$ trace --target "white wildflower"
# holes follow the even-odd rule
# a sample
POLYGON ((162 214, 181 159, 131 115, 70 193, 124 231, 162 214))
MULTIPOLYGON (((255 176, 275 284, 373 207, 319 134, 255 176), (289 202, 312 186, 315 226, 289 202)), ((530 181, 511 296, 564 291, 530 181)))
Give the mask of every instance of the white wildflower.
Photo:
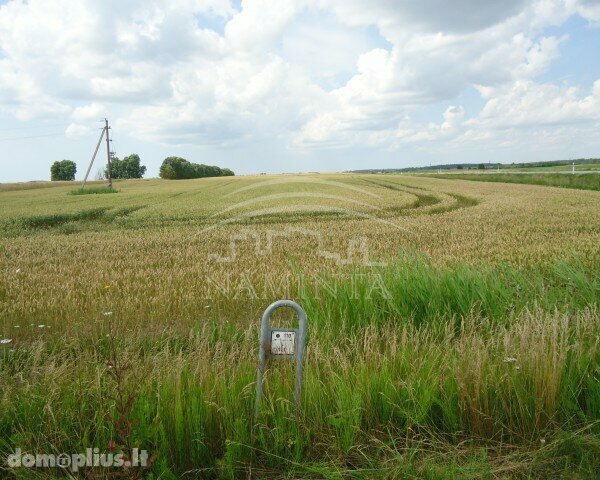
POLYGON ((103 314, 105 316, 109 316, 113 314, 113 312, 111 311, 104 311, 103 314))
POLYGON ((513 357, 505 357, 503 360, 504 363, 513 363, 517 362, 517 359, 513 357))
POLYGON ((0 344, 8 344, 12 342, 12 339, 4 338, 2 339, 0 339, 0 344))

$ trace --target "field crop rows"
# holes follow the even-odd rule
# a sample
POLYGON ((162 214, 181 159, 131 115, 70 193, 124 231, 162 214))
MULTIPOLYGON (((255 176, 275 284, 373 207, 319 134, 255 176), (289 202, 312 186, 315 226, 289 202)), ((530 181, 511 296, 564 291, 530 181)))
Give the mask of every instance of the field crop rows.
MULTIPOLYGON (((0 453, 15 450, 77 452, 89 447, 138 445, 156 455, 151 478, 247 478, 250 471, 258 478, 541 478, 561 472, 568 478, 587 478, 600 468, 600 316, 600 192, 407 176, 403 175, 326 175, 235 177, 181 181, 125 181, 115 183, 118 194, 71 196, 72 184, 42 188, 9 186, 0 189, 0 338, 8 341, 0 345, 0 453), (298 420, 291 411, 291 364, 276 364, 267 371, 265 404, 255 430, 251 419, 260 313, 271 301, 287 297, 299 301, 310 315, 305 392, 298 420), (133 402, 125 408, 114 393, 130 393, 133 402), (128 423, 120 432, 114 425, 123 409, 128 423)), ((290 312, 276 316, 278 324, 290 325, 290 312)), ((16 471, 17 478, 31 478, 32 470, 16 471)), ((52 478, 47 470, 38 478, 52 478)))

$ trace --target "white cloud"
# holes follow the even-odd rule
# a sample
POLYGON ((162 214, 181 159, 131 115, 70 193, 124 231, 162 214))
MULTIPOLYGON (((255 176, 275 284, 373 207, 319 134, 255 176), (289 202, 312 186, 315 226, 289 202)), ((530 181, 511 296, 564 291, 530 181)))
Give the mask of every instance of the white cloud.
POLYGON ((552 148, 571 144, 575 141, 591 145, 600 146, 600 140, 592 141, 598 137, 595 133, 600 122, 600 80, 595 82, 590 92, 585 94, 573 87, 559 87, 549 84, 538 84, 532 81, 519 81, 498 89, 485 89, 481 94, 489 99, 479 114, 472 119, 465 119, 465 111, 461 106, 451 106, 446 109, 440 123, 420 124, 409 119, 402 120, 397 129, 388 131, 378 137, 379 143, 398 149, 407 144, 418 144, 420 148, 428 149, 432 151, 444 149, 458 150, 469 147, 484 148, 503 148, 519 146, 526 148, 552 148))
POLYGON ((75 108, 71 115, 71 118, 76 121, 81 122, 98 121, 105 117, 107 112, 105 106, 99 103, 94 102, 92 103, 75 108))
POLYGON ((74 123, 70 123, 66 129, 65 133, 68 138, 74 138, 84 136, 90 134, 93 130, 88 126, 74 123))
POLYGON ((236 51, 261 51, 272 47, 272 42, 276 40, 283 34, 285 27, 289 24, 300 9, 304 2, 293 0, 247 0, 242 3, 242 10, 229 21, 225 29, 225 38, 236 51))
POLYGON ((103 117, 110 109, 115 124, 136 138, 163 143, 223 146, 276 138, 293 150, 355 145, 389 149, 408 144, 436 146, 492 138, 494 129, 528 125, 557 125, 597 121, 598 84, 588 96, 570 86, 537 83, 568 42, 568 37, 544 33, 550 25, 559 25, 576 13, 593 24, 600 18, 598 2, 587 0, 460 0, 449 5, 446 0, 395 1, 386 0, 244 0, 238 10, 229 0, 121 1, 117 3, 88 0, 13 0, 0 7, 0 112, 22 119, 53 116, 69 118, 68 135, 82 135, 86 124, 103 117), (456 100, 460 93, 475 86, 486 103, 481 112, 471 111, 456 100), (438 118, 417 122, 413 120, 421 108, 435 104, 438 118))
POLYGON ((376 49, 362 55, 358 59, 358 73, 341 88, 333 90, 330 95, 335 102, 306 124, 295 140, 298 144, 313 145, 320 142, 329 143, 337 136, 341 144, 355 139, 362 142, 362 137, 354 132, 389 129, 409 111, 417 106, 452 99, 463 90, 473 85, 499 85, 521 78, 530 78, 544 71, 555 56, 560 40, 553 37, 543 37, 535 42, 521 34, 506 35, 502 42, 498 41, 499 32, 488 32, 461 36, 446 36, 441 34, 416 37, 401 47, 394 47, 392 51, 376 49))
POLYGON ((597 0, 581 0, 572 2, 575 9, 582 17, 588 20, 596 27, 600 27, 600 2, 597 0))
POLYGON ((325 95, 320 88, 312 84, 304 74, 274 55, 268 55, 250 60, 233 58, 209 65, 189 66, 172 79, 173 97, 169 101, 133 109, 130 115, 122 119, 120 125, 142 138, 155 139, 166 143, 216 145, 240 142, 247 139, 274 138, 295 130, 310 111, 303 112, 305 105, 316 103, 316 97, 325 95))
POLYGON ((362 54, 372 49, 376 40, 381 39, 373 39, 366 28, 360 27, 348 27, 337 22, 335 18, 326 12, 309 10, 297 18, 286 27, 285 35, 281 36, 281 49, 277 52, 286 62, 301 68, 315 81, 323 83, 326 87, 338 87, 345 83, 356 71, 357 58, 362 54))
POLYGON ((484 95, 489 99, 477 118, 470 122, 471 125, 483 125, 496 128, 517 126, 558 125, 591 121, 600 119, 600 80, 596 81, 588 95, 581 95, 579 89, 575 87, 561 87, 550 84, 537 84, 531 81, 520 80, 507 88, 485 91, 484 95))

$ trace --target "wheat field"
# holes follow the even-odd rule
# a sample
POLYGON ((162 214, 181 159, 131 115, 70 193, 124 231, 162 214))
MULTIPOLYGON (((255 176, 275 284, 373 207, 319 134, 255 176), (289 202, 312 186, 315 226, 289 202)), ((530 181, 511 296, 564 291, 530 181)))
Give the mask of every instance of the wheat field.
MULTIPOLYGON (((74 184, 0 185, 0 403, 0 451, 77 452, 89 447, 129 450, 134 445, 153 453, 150 469, 125 472, 132 478, 589 478, 600 469, 600 314, 600 193, 541 186, 491 183, 401 175, 314 174, 235 177, 173 181, 150 179, 114 183, 118 193, 107 195, 70 195, 74 184), (261 312, 280 297, 297 300, 308 312, 309 330, 303 399, 299 413, 290 404, 294 365, 283 361, 267 370, 263 407, 255 423, 252 416, 261 312)), ((12 469, 7 473, 17 478, 52 478, 62 472, 12 469)), ((294 316, 281 311, 275 322, 290 327, 294 316)), ((100 470, 87 473, 110 479, 120 472, 100 470)))

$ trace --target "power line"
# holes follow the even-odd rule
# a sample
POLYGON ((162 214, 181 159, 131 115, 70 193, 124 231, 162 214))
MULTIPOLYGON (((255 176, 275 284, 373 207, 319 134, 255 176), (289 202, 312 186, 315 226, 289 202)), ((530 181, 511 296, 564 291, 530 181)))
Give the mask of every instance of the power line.
POLYGON ((30 139, 59 136, 63 136, 66 134, 63 132, 59 133, 56 133, 39 135, 29 136, 16 137, 4 138, 0 138, 0 141, 9 141, 13 140, 30 139))
POLYGON ((49 123, 44 123, 37 125, 26 125, 11 127, 0 128, 0 131, 5 131, 26 130, 32 130, 49 127, 55 127, 59 125, 65 128, 68 126, 65 122, 53 122, 49 123))

